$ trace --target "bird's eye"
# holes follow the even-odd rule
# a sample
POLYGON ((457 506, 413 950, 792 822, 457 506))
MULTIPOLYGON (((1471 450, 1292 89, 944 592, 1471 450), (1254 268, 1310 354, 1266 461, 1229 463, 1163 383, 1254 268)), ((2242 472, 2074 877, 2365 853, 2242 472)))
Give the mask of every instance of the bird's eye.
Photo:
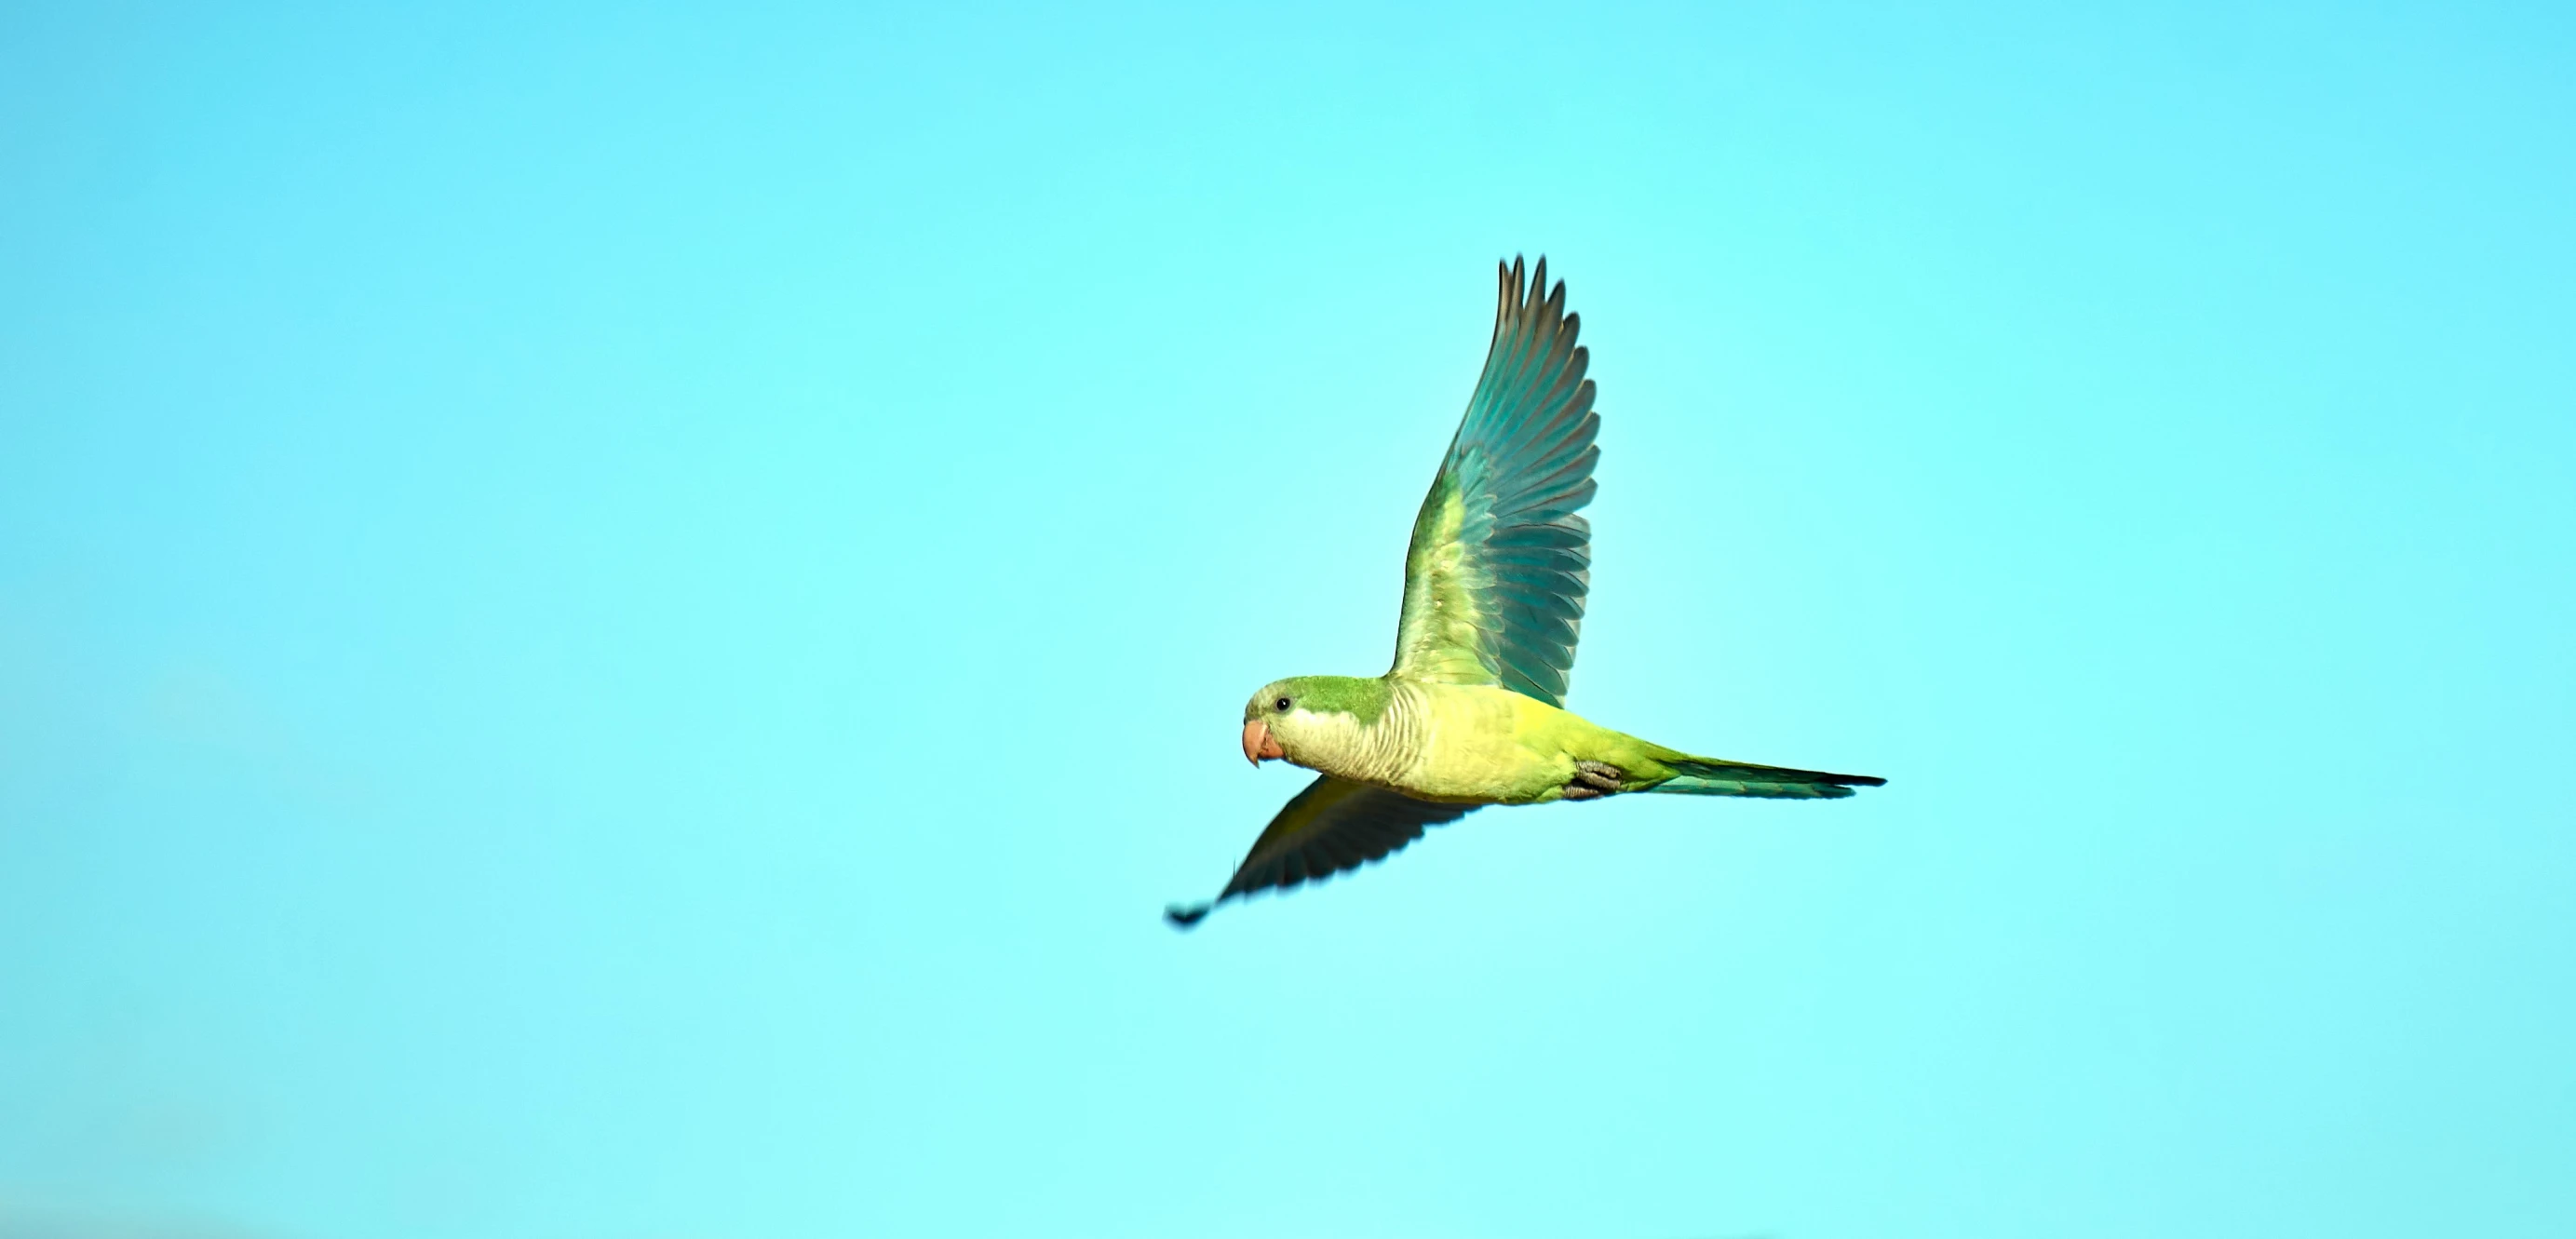
POLYGON ((1274 709, 1281 711, 1285 711, 1289 709, 1291 705, 1290 698, 1284 696, 1276 699, 1274 703, 1274 709))

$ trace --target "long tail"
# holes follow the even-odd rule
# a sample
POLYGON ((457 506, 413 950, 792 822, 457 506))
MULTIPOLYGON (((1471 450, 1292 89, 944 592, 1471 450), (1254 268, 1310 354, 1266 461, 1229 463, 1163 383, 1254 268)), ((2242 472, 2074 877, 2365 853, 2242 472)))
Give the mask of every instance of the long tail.
POLYGON ((1660 763, 1676 771, 1675 776, 1646 790, 1658 793, 1783 798, 1838 798, 1851 796, 1856 786, 1882 786, 1886 780, 1877 777, 1791 769, 1683 756, 1663 757, 1660 763))

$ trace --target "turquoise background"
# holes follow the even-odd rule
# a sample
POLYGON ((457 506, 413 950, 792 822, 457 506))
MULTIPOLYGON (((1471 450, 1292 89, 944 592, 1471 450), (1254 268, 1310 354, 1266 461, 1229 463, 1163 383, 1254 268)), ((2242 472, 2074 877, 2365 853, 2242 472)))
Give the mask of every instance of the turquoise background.
POLYGON ((854 1235, 2351 1237, 2576 1235, 2576 348, 2576 21, 2558 5, 2020 5, 1378 10, 494 7, 408 16, 245 6, 9 6, 0 44, 0 1235, 637 1237, 854 1235), (1653 800, 1475 816, 1357 878, 1228 909, 1184 937, 1159 910, 1213 892, 1299 775, 1236 754, 1240 703, 1272 676, 1384 667, 1409 522, 1486 349, 1495 258, 1545 252, 1583 317, 1604 415, 1595 592, 1569 704, 1606 723, 1701 752, 1886 775, 1891 786, 1833 805, 1653 800))

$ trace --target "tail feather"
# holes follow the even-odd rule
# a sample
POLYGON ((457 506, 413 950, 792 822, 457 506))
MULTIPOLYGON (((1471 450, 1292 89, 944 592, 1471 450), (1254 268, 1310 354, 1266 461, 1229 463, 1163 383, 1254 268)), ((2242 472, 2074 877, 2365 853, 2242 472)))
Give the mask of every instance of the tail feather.
POLYGON ((1659 793, 1782 798, 1839 798, 1851 796, 1855 786, 1881 786, 1886 780, 1877 777, 1792 769, 1682 756, 1663 758, 1661 763, 1676 771, 1675 776, 1650 789, 1659 793))

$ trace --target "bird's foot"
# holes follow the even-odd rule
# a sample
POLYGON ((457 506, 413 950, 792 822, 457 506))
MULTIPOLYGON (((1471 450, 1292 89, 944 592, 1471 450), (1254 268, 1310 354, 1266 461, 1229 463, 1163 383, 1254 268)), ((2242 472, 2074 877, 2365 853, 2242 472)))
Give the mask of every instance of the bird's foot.
POLYGON ((1583 760, 1576 763, 1574 780, 1565 785, 1560 798, 1568 800, 1588 800, 1619 792, 1622 787, 1624 772, 1617 767, 1595 761, 1583 760))

